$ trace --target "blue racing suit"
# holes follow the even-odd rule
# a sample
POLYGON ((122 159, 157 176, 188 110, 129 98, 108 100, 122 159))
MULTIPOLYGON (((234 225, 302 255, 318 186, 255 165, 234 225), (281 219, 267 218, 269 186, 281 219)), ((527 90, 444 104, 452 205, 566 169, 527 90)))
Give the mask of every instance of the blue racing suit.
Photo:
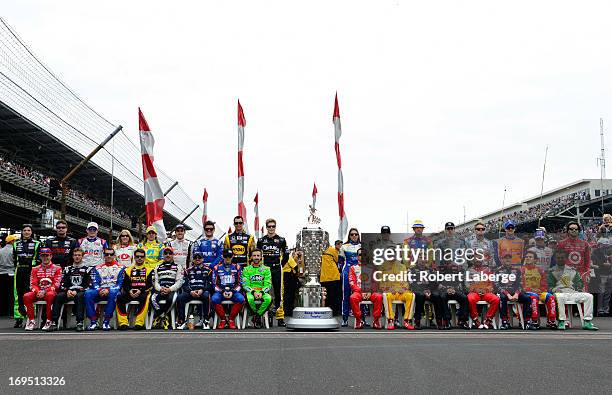
POLYGON ((241 270, 238 265, 233 263, 226 267, 223 263, 218 263, 213 270, 213 283, 215 292, 211 298, 212 303, 216 305, 225 300, 223 293, 226 288, 229 288, 232 293, 231 301, 237 304, 243 304, 245 300, 244 296, 241 292, 241 270))
POLYGON ((201 253, 203 257, 203 263, 208 266, 212 269, 218 264, 222 262, 223 241, 222 242, 215 238, 211 239, 200 239, 195 242, 192 249, 192 256, 196 253, 201 253))
POLYGON ((116 302, 116 298, 121 289, 123 281, 125 266, 119 265, 116 261, 109 265, 105 263, 97 265, 91 272, 92 286, 85 293, 86 315, 92 321, 97 321, 96 308, 95 304, 102 300, 107 301, 104 311, 104 320, 110 320, 114 313, 116 302), (99 296, 99 289, 109 289, 109 294, 105 297, 99 296))
POLYGON ((358 263, 357 256, 357 252, 361 247, 360 243, 347 242, 343 244, 338 253, 338 263, 341 268, 342 286, 342 315, 344 319, 348 318, 350 310, 350 301, 351 289, 349 283, 349 273, 350 267, 358 263))

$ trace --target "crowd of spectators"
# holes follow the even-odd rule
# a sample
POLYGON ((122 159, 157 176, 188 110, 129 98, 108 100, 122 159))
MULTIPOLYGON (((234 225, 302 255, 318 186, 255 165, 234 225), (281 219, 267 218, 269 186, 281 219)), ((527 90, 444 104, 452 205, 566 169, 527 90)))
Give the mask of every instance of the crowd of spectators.
MULTIPOLYGON (((52 180, 49 176, 45 175, 40 172, 10 161, 0 155, 0 167, 6 170, 33 182, 43 186, 50 187, 52 180)), ((109 214, 127 221, 131 221, 131 217, 127 214, 117 209, 101 203, 87 194, 86 193, 68 188, 68 196, 78 201, 99 211, 109 214)), ((51 197, 56 198, 56 196, 51 197)))

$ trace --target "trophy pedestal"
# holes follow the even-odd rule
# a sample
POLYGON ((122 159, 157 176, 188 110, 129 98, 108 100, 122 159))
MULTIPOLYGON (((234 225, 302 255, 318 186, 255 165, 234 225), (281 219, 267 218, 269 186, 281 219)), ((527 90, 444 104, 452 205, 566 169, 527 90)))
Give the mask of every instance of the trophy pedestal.
POLYGON ((328 307, 298 307, 294 308, 292 317, 287 320, 286 324, 286 328, 291 329, 318 330, 330 330, 339 329, 340 326, 338 322, 333 316, 332 310, 328 307))

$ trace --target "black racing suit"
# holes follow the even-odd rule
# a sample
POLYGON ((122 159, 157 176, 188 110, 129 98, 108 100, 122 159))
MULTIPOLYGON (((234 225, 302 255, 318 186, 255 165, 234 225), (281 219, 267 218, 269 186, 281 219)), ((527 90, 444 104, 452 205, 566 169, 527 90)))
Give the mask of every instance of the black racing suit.
POLYGON ((54 301, 52 319, 56 324, 60 318, 59 314, 62 306, 69 301, 74 301, 74 311, 77 322, 84 322, 85 306, 84 296, 85 292, 90 286, 90 273, 91 267, 80 264, 76 266, 73 265, 66 267, 62 270, 62 279, 60 285, 60 289, 54 301), (78 292, 73 298, 68 297, 67 291, 69 290, 78 292))
POLYGON ((257 248, 263 251, 263 263, 270 268, 274 295, 274 303, 277 319, 284 319, 284 313, 283 309, 278 310, 282 305, 282 294, 281 294, 283 279, 282 267, 286 264, 289 258, 289 252, 285 238, 276 235, 272 237, 265 235, 257 241, 257 248))
POLYGON ((239 265, 241 267, 248 264, 254 245, 254 238, 253 236, 243 232, 239 233, 237 231, 226 236, 224 243, 224 248, 228 248, 232 249, 233 254, 232 263, 239 265))
MULTIPOLYGON (((435 272, 426 268, 414 267, 416 268, 411 269, 411 273, 414 273, 415 281, 410 283, 410 290, 415 294, 415 305, 414 318, 415 322, 420 322, 424 310, 425 302, 431 302, 433 306, 436 319, 438 321, 442 320, 444 315, 444 310, 442 298, 439 291, 439 284, 435 281, 425 278, 421 280, 420 272, 426 272, 429 274, 435 274, 435 272)), ((438 326, 442 323, 438 322, 438 326)))
POLYGON ((444 264, 439 269, 439 273, 443 275, 454 275, 447 281, 444 280, 439 282, 439 287, 442 300, 442 304, 444 309, 444 317, 449 323, 451 319, 451 311, 448 305, 448 301, 455 301, 459 303, 459 306, 457 310, 457 317, 459 322, 467 322, 468 318, 468 303, 464 285, 465 275, 465 271, 461 270, 456 264, 444 264))
POLYGON ((14 265, 16 269, 14 277, 14 319, 21 319, 25 316, 26 312, 23 299, 24 294, 30 291, 30 276, 32 268, 38 264, 40 243, 41 242, 31 239, 21 239, 14 243, 14 265))
POLYGON ((53 236, 45 241, 45 247, 51 249, 52 255, 52 262, 56 265, 60 266, 62 269, 71 265, 72 265, 72 252, 77 246, 77 240, 73 238, 68 236, 61 238, 58 236, 53 236))

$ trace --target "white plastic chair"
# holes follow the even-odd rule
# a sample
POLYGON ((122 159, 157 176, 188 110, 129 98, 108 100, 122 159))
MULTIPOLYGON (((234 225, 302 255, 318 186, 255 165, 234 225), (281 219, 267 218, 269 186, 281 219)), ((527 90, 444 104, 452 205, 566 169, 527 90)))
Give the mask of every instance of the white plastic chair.
MULTIPOLYGON (((113 310, 113 314, 111 318, 112 324, 114 329, 117 329, 117 321, 116 317, 115 310, 113 310)), ((107 305, 108 302, 105 300, 101 301, 100 301, 95 304, 95 308, 97 311, 98 307, 98 306, 102 306, 107 305)), ((103 313, 98 316, 98 324, 101 325, 100 321, 103 321, 104 315, 103 313)))
POLYGON ((566 302, 565 305, 568 309, 566 316, 569 317, 570 325, 571 328, 573 328, 573 306, 576 306, 580 318, 581 324, 582 325, 584 325, 584 313, 582 304, 580 302, 572 301, 570 302, 566 302))
MULTIPOLYGON (((177 296, 175 292, 172 301, 172 305, 170 309, 171 326, 173 330, 176 329, 176 322, 175 303, 177 296)), ((151 330, 153 323, 155 310, 149 304, 149 308, 148 317, 145 322, 145 326, 147 330, 151 330)), ((164 300, 157 302, 161 305, 165 305, 166 301, 164 300)))
MULTIPOLYGON (((235 322, 237 329, 242 329, 241 322, 241 313, 237 314, 235 318, 235 322)), ((215 310, 215 312, 213 322, 213 329, 217 329, 217 325, 219 317, 215 310)), ((235 303, 230 300, 225 300, 221 302, 221 305, 232 305, 235 303)))
POLYGON ((458 301, 454 300, 453 300, 446 301, 451 313, 451 319, 453 327, 458 325, 457 312, 458 309, 460 305, 458 301))
MULTIPOLYGON (((61 306, 59 314, 58 329, 61 329, 63 325, 63 319, 62 319, 64 311, 65 306, 74 306, 74 303, 75 304, 73 300, 70 300, 66 302, 61 306)), ((66 320, 66 328, 72 327, 70 326, 73 316, 70 311, 67 311, 66 320)), ((75 307, 71 307, 70 310, 71 310, 75 307)))
MULTIPOLYGON (((247 305, 249 303, 245 303, 243 310, 242 325, 242 329, 245 329, 247 324, 248 318, 252 314, 249 314, 249 309, 247 305)), ((269 329, 269 309, 266 311, 262 317, 266 329, 269 329)), ((256 299, 255 304, 257 306, 261 305, 262 301, 261 300, 257 300, 256 299)))
POLYGON ((47 303, 46 301, 39 300, 34 302, 35 316, 35 321, 36 325, 35 328, 39 328, 42 321, 42 315, 44 310, 43 306, 46 307, 47 303))
MULTIPOLYGON (((507 305, 511 307, 511 311, 508 312, 509 322, 512 327, 513 325, 514 312, 517 312, 519 317, 519 322, 522 330, 523 329, 525 328, 525 324, 522 305, 517 301, 509 301, 508 300, 507 305)), ((498 315, 499 317, 499 326, 501 326, 502 322, 501 313, 500 311, 498 315)))
MULTIPOLYGON (((383 293, 383 310, 385 317, 384 327, 387 328, 388 324, 389 317, 388 304, 387 293, 383 293)), ((409 317, 409 319, 412 319, 414 315, 415 307, 415 298, 413 298, 413 302, 411 304, 411 309, 409 317)), ((398 300, 394 300, 392 303, 392 308, 395 309, 395 306, 398 305, 404 306, 406 304, 402 301, 398 300)))
MULTIPOLYGON (((489 303, 481 300, 477 302, 477 305, 481 305, 486 307, 482 309, 481 318, 481 322, 484 322, 485 318, 484 319, 487 310, 489 307, 489 303)), ((497 322, 498 318, 493 316, 492 323, 494 329, 498 329, 497 322)), ((471 316, 469 318, 469 325, 471 329, 471 327, 473 322, 471 316)))

